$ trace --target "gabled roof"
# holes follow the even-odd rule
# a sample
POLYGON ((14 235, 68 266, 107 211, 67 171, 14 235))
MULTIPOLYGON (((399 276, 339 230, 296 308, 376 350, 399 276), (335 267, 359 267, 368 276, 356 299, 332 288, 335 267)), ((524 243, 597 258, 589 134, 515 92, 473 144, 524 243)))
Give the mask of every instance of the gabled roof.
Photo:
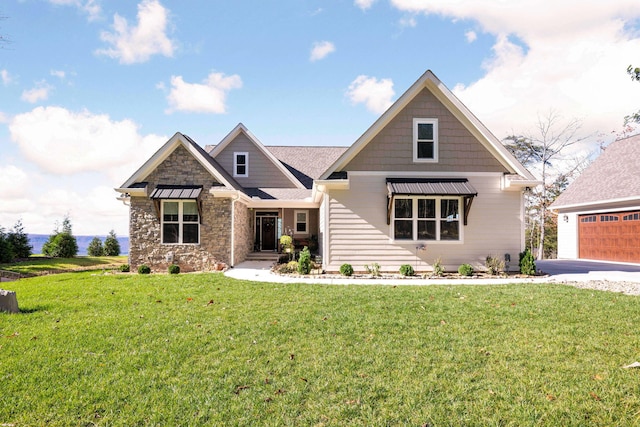
POLYGON ((431 91, 434 95, 483 145, 510 173, 520 175, 528 180, 535 181, 535 177, 521 164, 512 156, 504 146, 471 112, 431 71, 427 70, 383 115, 379 117, 365 133, 323 173, 320 179, 327 179, 334 172, 339 171, 343 168, 420 93, 425 88, 431 91))
POLYGON ((616 141, 610 144, 600 156, 580 174, 556 200, 551 206, 551 209, 558 209, 602 204, 625 201, 640 200, 640 134, 631 137, 616 141))
POLYGON ((219 182, 228 188, 240 190, 242 187, 212 158, 197 144, 189 137, 179 132, 177 132, 126 181, 118 190, 123 190, 134 187, 138 183, 143 180, 164 161, 178 146, 182 146, 193 155, 196 160, 219 182))
POLYGON ((240 122, 227 136, 208 153, 214 159, 220 153, 241 133, 243 133, 271 162, 298 188, 304 188, 304 186, 271 152, 240 122))

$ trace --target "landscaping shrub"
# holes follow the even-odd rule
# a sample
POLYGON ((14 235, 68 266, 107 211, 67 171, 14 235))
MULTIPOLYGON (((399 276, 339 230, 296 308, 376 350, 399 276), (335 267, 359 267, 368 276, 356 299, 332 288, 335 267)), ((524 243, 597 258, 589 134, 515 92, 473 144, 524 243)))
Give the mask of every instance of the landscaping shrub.
POLYGON ((505 266, 505 262, 497 257, 490 255, 486 256, 485 266, 491 275, 497 275, 504 272, 505 266))
POLYGON ((528 248, 524 252, 519 253, 519 265, 521 274, 531 275, 535 275, 536 271, 535 261, 533 256, 528 248))
POLYGON ((168 269, 169 274, 178 274, 180 273, 180 269, 179 265, 175 264, 173 264, 169 266, 168 269))
POLYGON ((352 276, 354 272, 353 268, 350 264, 346 263, 340 266, 339 270, 342 276, 352 276))
POLYGON ((469 264, 462 264, 458 269, 458 273, 463 276, 471 276, 473 273, 473 267, 469 264))
POLYGON ((128 264, 124 264, 119 266, 119 271, 122 272, 130 272, 130 265, 128 264))
POLYGON ((380 265, 377 263, 373 263, 370 267, 367 263, 367 265, 364 265, 364 269, 370 274, 374 277, 376 277, 380 276, 380 265))
POLYGON ((310 273, 311 269, 311 255, 309 249, 305 246, 300 253, 297 270, 299 274, 305 275, 310 273))
POLYGON ((151 271, 150 267, 144 264, 143 264, 138 267, 138 273, 141 274, 150 274, 151 272, 151 271))
POLYGON ((443 276, 444 272, 445 274, 445 269, 441 262, 441 258, 440 257, 435 260, 434 259, 433 268, 433 275, 439 277, 443 276))
POLYGON ((401 275, 404 276, 412 276, 415 274, 414 270, 412 266, 408 264, 405 264, 401 265, 399 270, 401 275))
POLYGON ((275 269, 276 272, 282 274, 289 274, 294 273, 298 271, 298 262, 296 261, 290 261, 287 263, 279 264, 275 269))
POLYGON ((87 250, 88 255, 90 256, 99 257, 104 255, 104 252, 102 242, 98 237, 94 237, 89 244, 87 250))

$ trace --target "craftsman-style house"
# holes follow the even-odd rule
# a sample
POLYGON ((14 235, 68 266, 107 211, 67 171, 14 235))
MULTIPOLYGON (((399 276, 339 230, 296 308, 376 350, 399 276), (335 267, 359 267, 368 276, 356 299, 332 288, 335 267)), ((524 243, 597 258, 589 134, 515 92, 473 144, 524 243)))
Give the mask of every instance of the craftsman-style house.
POLYGON ((280 235, 290 234, 298 246, 308 246, 321 256, 324 271, 337 271, 344 262, 359 270, 366 264, 378 263, 383 271, 398 271, 401 264, 411 264, 418 271, 428 271, 437 257, 447 269, 456 269, 462 262, 481 267, 487 255, 512 258, 511 268, 517 268, 517 254, 524 249, 524 225, 523 190, 539 183, 431 71, 426 71, 351 147, 265 146, 242 124, 237 125, 221 142, 204 149, 184 134, 176 133, 117 190, 130 206, 130 263, 133 268, 145 263, 156 270, 166 270, 167 264, 176 263, 185 271, 214 269, 223 264, 234 267, 253 252, 278 251, 280 235))

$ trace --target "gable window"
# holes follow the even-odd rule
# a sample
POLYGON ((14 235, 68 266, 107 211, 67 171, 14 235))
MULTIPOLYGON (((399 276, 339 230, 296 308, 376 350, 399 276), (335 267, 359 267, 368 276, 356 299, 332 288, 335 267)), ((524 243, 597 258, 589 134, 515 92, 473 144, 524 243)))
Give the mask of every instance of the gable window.
POLYGON ((395 240, 406 240, 413 241, 420 240, 443 241, 461 241, 460 216, 460 209, 461 203, 460 198, 430 197, 395 197, 394 202, 393 235, 395 240))
POLYGON ((294 221, 295 233, 308 234, 308 210, 294 210, 294 221))
POLYGON ((199 212, 196 200, 162 200, 162 243, 167 244, 199 244, 199 212))
POLYGON ((234 177, 248 177, 248 157, 249 157, 247 152, 234 152, 234 177))
POLYGON ((438 119, 414 118, 413 121, 413 162, 438 162, 438 119))

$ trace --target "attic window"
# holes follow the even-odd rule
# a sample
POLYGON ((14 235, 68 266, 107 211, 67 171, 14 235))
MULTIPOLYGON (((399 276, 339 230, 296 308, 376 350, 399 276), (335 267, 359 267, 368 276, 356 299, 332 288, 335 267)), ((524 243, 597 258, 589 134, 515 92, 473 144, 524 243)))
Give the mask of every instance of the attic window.
POLYGON ((418 118, 413 118, 413 162, 438 162, 438 119, 418 118))
POLYGON ((248 177, 248 152, 234 152, 234 177, 248 177))

